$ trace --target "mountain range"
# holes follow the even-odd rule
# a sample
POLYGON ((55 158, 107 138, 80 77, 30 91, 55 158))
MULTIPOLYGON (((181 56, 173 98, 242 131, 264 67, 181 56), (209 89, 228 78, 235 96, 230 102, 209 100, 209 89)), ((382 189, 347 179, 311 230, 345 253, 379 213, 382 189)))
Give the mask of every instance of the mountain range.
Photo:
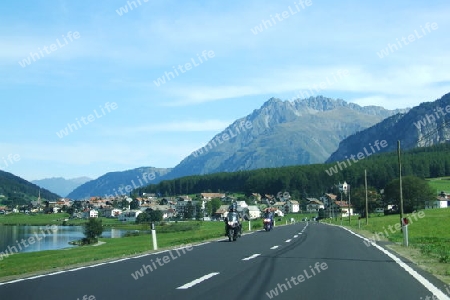
MULTIPOLYGON (((397 141, 400 141, 400 145, 401 149, 411 149, 417 147, 431 146, 436 144, 450 142, 450 93, 433 102, 428 102, 422 103, 406 112, 394 115, 371 127, 356 133, 341 141, 337 150, 328 158, 326 162, 340 161, 362 152, 364 148, 369 149, 373 146, 376 153, 389 152, 397 150, 397 141), (380 141, 385 141, 386 147, 374 147, 376 140, 380 141)), ((372 151, 367 152, 372 154, 372 151)))
POLYGON ((340 99, 332 99, 319 96, 291 101, 284 101, 274 98, 269 99, 260 109, 256 109, 249 115, 237 120, 223 131, 215 136, 208 144, 194 152, 179 163, 164 179, 170 179, 188 175, 256 169, 260 168, 319 163, 323 163, 337 148, 340 141, 357 132, 365 129, 378 123, 384 119, 408 110, 388 110, 378 106, 367 106, 363 107, 340 99))
POLYGON ((127 190, 149 184, 189 175, 197 175, 272 167, 309 164, 338 161, 359 153, 364 149, 373 149, 372 153, 396 150, 396 140, 400 140, 403 148, 411 148, 431 145, 449 140, 449 127, 445 126, 449 119, 450 107, 450 97, 448 93, 436 102, 427 102, 411 109, 388 110, 378 106, 362 106, 339 99, 332 99, 321 96, 288 101, 272 98, 250 114, 237 120, 215 136, 204 146, 193 152, 172 169, 145 167, 119 172, 112 172, 83 184, 67 195, 69 198, 80 199, 92 196, 121 195, 126 194, 127 190), (147 173, 147 178, 144 182, 144 173, 147 173))
POLYGON ((86 182, 69 193, 67 197, 73 199, 83 199, 96 196, 120 196, 127 195, 134 189, 153 183, 159 182, 164 175, 168 174, 172 170, 168 168, 140 167, 140 168, 117 172, 110 172, 94 180, 86 182))
POLYGON ((52 178, 48 178, 39 180, 35 180, 31 181, 33 183, 41 187, 52 191, 60 196, 65 197, 76 188, 81 185, 91 180, 91 178, 87 177, 80 177, 71 179, 67 179, 60 177, 54 177, 52 178))

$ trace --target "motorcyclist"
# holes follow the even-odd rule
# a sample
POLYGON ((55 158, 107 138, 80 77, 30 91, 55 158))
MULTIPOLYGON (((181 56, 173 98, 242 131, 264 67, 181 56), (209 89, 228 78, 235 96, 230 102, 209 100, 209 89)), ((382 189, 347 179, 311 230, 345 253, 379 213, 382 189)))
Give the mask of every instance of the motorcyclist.
POLYGON ((271 226, 273 229, 274 223, 274 215, 270 208, 266 208, 264 214, 264 219, 270 219, 271 221, 271 226))
POLYGON ((238 211, 237 210, 237 205, 236 203, 232 203, 229 207, 229 212, 227 216, 224 220, 225 224, 225 236, 229 235, 228 234, 228 216, 231 214, 236 214, 238 223, 237 225, 238 227, 238 236, 241 236, 242 230, 241 217, 238 211))

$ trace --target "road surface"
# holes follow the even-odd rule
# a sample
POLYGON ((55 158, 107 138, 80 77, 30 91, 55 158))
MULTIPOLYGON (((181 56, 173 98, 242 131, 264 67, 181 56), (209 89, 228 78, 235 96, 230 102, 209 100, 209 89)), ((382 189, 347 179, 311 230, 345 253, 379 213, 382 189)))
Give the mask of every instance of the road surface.
POLYGON ((46 275, 0 284, 0 298, 4 300, 15 299, 91 299, 229 299, 331 299, 335 300, 370 299, 432 299, 433 293, 443 299, 449 299, 442 283, 423 271, 416 270, 412 264, 395 261, 396 257, 377 246, 368 246, 362 238, 340 227, 323 224, 302 222, 292 225, 275 227, 271 232, 257 232, 246 235, 234 242, 230 242, 226 239, 168 251, 46 275))

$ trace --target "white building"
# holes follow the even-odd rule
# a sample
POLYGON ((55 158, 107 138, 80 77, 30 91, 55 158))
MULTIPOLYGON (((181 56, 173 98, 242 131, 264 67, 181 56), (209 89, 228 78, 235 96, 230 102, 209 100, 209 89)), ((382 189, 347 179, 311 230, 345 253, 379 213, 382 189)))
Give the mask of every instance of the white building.
POLYGON ((256 206, 248 206, 247 208, 248 210, 250 220, 251 219, 256 219, 261 217, 261 213, 260 209, 256 206))
POLYGON ((439 196, 435 199, 431 201, 426 201, 425 205, 425 209, 442 208, 447 208, 448 206, 448 201, 447 197, 443 197, 439 196))
POLYGON ((127 210, 125 211, 119 215, 118 220, 121 221, 135 222, 137 218, 142 212, 143 211, 137 210, 127 210))
POLYGON ((324 203, 315 198, 307 198, 307 199, 309 202, 306 207, 306 211, 309 213, 317 213, 320 209, 324 209, 325 208, 324 203))
POLYGON ((84 212, 83 215, 84 218, 98 218, 98 211, 94 209, 91 209, 91 210, 84 212))
POLYGON ((118 217, 122 212, 122 210, 114 208, 106 208, 102 210, 102 215, 105 217, 118 217))
POLYGON ((287 201, 286 202, 286 203, 289 208, 289 212, 292 213, 298 213, 300 210, 300 205, 298 201, 294 200, 289 200, 287 201))
POLYGON ((248 206, 246 202, 244 201, 236 201, 238 211, 240 209, 248 208, 248 206))

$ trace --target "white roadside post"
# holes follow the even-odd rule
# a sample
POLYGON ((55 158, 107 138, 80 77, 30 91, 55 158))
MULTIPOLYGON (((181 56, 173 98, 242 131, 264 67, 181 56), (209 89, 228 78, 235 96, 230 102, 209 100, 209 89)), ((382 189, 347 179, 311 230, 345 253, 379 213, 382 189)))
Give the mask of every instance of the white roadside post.
POLYGON ((408 247, 409 243, 408 236, 408 223, 409 223, 407 218, 403 218, 402 220, 403 230, 403 238, 404 246, 407 247, 408 247))
POLYGON ((251 231, 251 220, 249 218, 249 231, 251 231))
POLYGON ((153 249, 156 250, 158 249, 157 242, 155 226, 155 225, 152 221, 151 226, 151 230, 153 245, 153 249))

